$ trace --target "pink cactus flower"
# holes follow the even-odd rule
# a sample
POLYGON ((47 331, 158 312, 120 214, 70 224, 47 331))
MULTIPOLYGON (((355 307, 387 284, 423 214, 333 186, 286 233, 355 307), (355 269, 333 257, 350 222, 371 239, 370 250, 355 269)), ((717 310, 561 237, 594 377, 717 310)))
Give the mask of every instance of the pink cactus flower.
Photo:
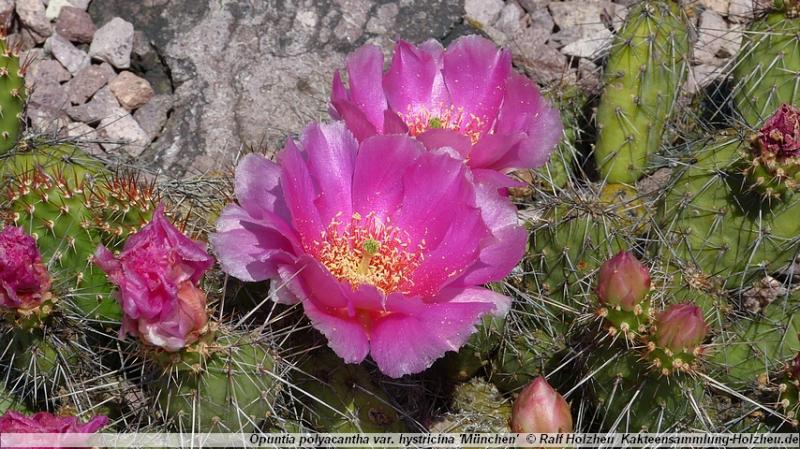
POLYGON ((646 298, 650 290, 651 279, 648 268, 643 265, 635 256, 626 251, 622 251, 604 263, 600 268, 598 274, 598 283, 596 291, 601 303, 610 306, 618 306, 627 311, 631 311, 646 298))
POLYGON ((569 404, 557 391, 553 389, 543 377, 538 377, 523 389, 512 407, 511 430, 516 433, 569 433, 573 431, 573 422, 569 404))
MULTIPOLYGON (((0 434, 16 433, 14 434, 39 433, 61 434, 66 433, 83 433, 90 434, 96 432, 105 426, 108 422, 108 418, 104 416, 98 416, 85 423, 81 423, 76 416, 66 417, 56 416, 46 412, 40 412, 31 416, 27 416, 15 411, 7 411, 0 419, 0 434)), ((51 449, 48 447, 38 446, 29 448, 20 448, 23 449, 51 449)))
POLYGON ((226 206, 217 224, 217 232, 210 239, 225 272, 245 281, 271 280, 276 301, 301 303, 313 326, 326 336, 330 347, 348 363, 359 363, 370 353, 382 372, 393 377, 423 371, 446 352, 460 348, 473 332, 476 321, 486 313, 505 314, 510 300, 479 285, 504 278, 523 256, 527 233, 517 224, 516 211, 510 202, 499 197, 496 180, 476 181, 464 164, 449 151, 426 151, 423 145, 407 135, 372 136, 359 143, 343 123, 309 125, 300 140, 300 148, 290 139, 274 164, 260 155, 247 155, 237 166, 234 189, 239 204, 226 206))
POLYGON ((512 69, 510 51, 499 49, 489 40, 475 36, 466 36, 456 40, 445 49, 433 39, 417 47, 403 41, 397 42, 389 70, 384 74, 384 58, 380 49, 372 45, 363 46, 348 57, 347 64, 349 90, 344 84, 339 73, 335 73, 331 101, 331 113, 334 118, 343 120, 359 141, 377 134, 407 133, 422 141, 429 149, 452 147, 474 169, 506 170, 537 167, 544 164, 561 137, 562 123, 558 111, 550 107, 532 82, 512 69))
POLYGON ((670 305, 667 309, 657 314, 655 322, 657 328, 655 335, 657 346, 676 352, 684 351, 691 352, 704 342, 708 328, 701 309, 695 305, 686 303, 670 305))
POLYGON ((119 287, 117 297, 122 307, 124 315, 121 335, 127 334, 140 337, 145 343, 175 352, 196 341, 207 320, 206 308, 206 294, 197 286, 203 275, 213 264, 214 260, 206 251, 203 245, 186 237, 168 221, 163 211, 163 206, 158 207, 151 222, 127 240, 118 259, 105 246, 98 247, 95 256, 95 263, 107 273, 110 281, 119 287))
POLYGON ((0 306, 13 309, 30 309, 39 306, 48 296, 51 283, 50 277, 43 263, 34 238, 17 227, 9 226, 0 231, 0 306))
POLYGON ((790 104, 783 104, 765 123, 759 132, 757 138, 760 150, 780 158, 796 157, 800 156, 800 109, 790 104))

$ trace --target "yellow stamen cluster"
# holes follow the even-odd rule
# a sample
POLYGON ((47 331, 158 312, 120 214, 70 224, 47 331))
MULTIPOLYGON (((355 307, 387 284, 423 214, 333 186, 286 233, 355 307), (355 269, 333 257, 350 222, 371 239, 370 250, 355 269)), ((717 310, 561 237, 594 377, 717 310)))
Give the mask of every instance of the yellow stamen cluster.
POLYGON ((310 251, 336 278, 347 281, 355 288, 363 284, 373 285, 385 293, 400 292, 412 284, 410 276, 423 260, 424 241, 412 246, 410 238, 406 232, 390 224, 388 219, 382 223, 373 212, 364 217, 355 212, 348 223, 341 221, 341 214, 337 215, 321 235, 321 240, 313 242, 310 251))
POLYGON ((432 129, 448 129, 462 134, 468 137, 473 145, 480 139, 485 122, 484 119, 471 113, 466 113, 462 107, 457 108, 453 105, 447 106, 441 103, 435 112, 424 108, 415 108, 412 110, 410 106, 406 113, 400 114, 409 129, 409 135, 416 136, 432 129))

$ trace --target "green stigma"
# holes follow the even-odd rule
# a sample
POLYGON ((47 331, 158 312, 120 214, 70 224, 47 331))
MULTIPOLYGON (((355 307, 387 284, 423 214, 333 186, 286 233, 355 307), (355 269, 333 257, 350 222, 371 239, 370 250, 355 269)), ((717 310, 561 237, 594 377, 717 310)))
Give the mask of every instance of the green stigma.
POLYGON ((443 127, 443 123, 441 119, 437 117, 434 117, 429 120, 428 128, 433 129, 439 129, 443 127))
POLYGON ((366 253, 370 255, 374 255, 378 251, 380 244, 379 242, 373 239, 367 239, 363 244, 363 249, 366 253))

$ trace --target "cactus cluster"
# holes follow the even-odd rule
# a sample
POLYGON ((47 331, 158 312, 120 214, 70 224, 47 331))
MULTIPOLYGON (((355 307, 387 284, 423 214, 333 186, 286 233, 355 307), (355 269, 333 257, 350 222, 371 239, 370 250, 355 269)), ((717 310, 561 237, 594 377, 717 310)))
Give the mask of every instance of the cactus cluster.
MULTIPOLYGON (((366 46, 348 60, 350 90, 335 76, 332 102, 337 124, 310 126, 297 145, 291 140, 275 164, 259 154, 242 157, 230 190, 194 210, 192 201, 169 201, 190 190, 179 180, 156 182, 93 158, 71 141, 48 141, 22 134, 17 116, 24 105, 23 65, 0 40, 0 222, 0 375, 0 413, 49 411, 66 416, 109 416, 109 430, 224 432, 527 432, 798 431, 800 410, 800 295, 797 274, 800 245, 800 23, 796 1, 779 1, 749 25, 740 54, 723 84, 726 107, 709 112, 704 101, 681 101, 692 39, 690 6, 671 0, 641 0, 632 6, 610 49, 599 97, 562 84, 547 87, 547 96, 561 111, 564 137, 545 163, 534 169, 521 148, 536 147, 536 120, 557 120, 527 79, 511 71, 510 56, 481 38, 468 38, 446 49, 401 43, 380 88, 407 85, 400 79, 474 47, 496 55, 492 70, 509 79, 491 122, 457 104, 438 110, 412 107, 389 95, 373 109, 363 97, 356 71, 382 73, 382 53, 366 46), (678 104, 699 108, 688 115, 699 119, 732 110, 720 121, 687 124, 675 117, 678 104), (506 153, 494 154, 485 148, 513 135, 506 153), (500 256, 516 252, 509 240, 520 245, 517 267, 500 256), (338 197, 359 190, 350 181, 367 184, 342 207, 338 197), (381 215, 389 202, 402 213, 381 215), (448 150, 426 147, 444 141, 448 150)), ((464 72, 486 66, 464 57, 464 72)), ((547 122, 545 141, 563 131, 547 122)))

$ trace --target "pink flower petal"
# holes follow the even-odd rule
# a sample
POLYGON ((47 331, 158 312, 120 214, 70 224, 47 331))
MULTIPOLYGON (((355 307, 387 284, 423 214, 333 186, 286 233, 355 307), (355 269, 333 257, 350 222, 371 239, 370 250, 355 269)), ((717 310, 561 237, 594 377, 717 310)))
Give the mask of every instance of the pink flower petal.
POLYGON ((241 159, 236 168, 234 190, 238 203, 255 219, 263 218, 267 213, 277 214, 287 220, 289 216, 280 189, 280 167, 258 154, 248 154, 241 159))
POLYGON ((328 340, 329 347, 347 363, 359 363, 364 360, 369 352, 370 347, 367 334, 359 322, 355 320, 342 318, 329 313, 315 305, 313 301, 304 301, 303 304, 305 313, 311 321, 314 328, 320 331, 328 340))
POLYGON ((329 223, 338 214, 348 217, 352 215, 352 181, 355 157, 358 150, 358 144, 354 137, 340 121, 332 124, 313 124, 306 129, 301 140, 304 149, 307 155, 307 164, 310 175, 319 193, 315 201, 318 210, 323 224, 329 223))
POLYGON ((371 356, 383 373, 394 378, 423 371, 448 351, 456 351, 463 346, 475 330, 475 324, 482 315, 491 311, 494 305, 484 302, 473 303, 436 303, 427 305, 423 311, 417 315, 407 315, 393 314, 381 319, 372 330, 370 337, 371 356))
POLYGON ((390 67, 383 79, 383 85, 389 105, 393 110, 401 114, 405 114, 417 111, 421 107, 429 110, 431 105, 448 104, 448 97, 442 76, 433 55, 404 41, 397 42, 390 67))
POLYGON ((452 148, 464 159, 468 158, 472 149, 472 145, 470 138, 458 132, 447 129, 431 129, 417 136, 417 139, 421 141, 428 149, 433 150, 445 147, 452 148))
POLYGON ((484 132, 489 130, 493 125, 503 99, 507 77, 511 71, 511 55, 508 51, 499 49, 490 41, 478 36, 464 36, 449 45, 443 56, 443 75, 453 105, 457 108, 462 108, 466 114, 473 114, 481 119, 483 125, 480 130, 484 132))
POLYGON ((383 52, 375 45, 364 45, 351 54, 347 60, 347 69, 349 77, 350 99, 364 114, 371 124, 377 129, 383 129, 384 112, 387 108, 387 103, 382 84, 384 61, 383 52))
POLYGON ((303 245, 308 245, 319 237, 327 224, 323 225, 319 212, 316 206, 316 193, 312 178, 307 165, 299 150, 292 140, 288 139, 285 147, 279 155, 280 164, 282 169, 281 174, 281 184, 285 199, 292 217, 292 224, 299 234, 303 245))

